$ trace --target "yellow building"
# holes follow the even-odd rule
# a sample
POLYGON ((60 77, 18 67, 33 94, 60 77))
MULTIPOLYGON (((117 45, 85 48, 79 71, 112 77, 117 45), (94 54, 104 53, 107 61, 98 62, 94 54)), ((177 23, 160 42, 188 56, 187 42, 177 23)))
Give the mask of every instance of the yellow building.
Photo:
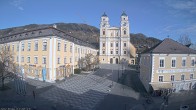
POLYGON ((100 29, 100 42, 99 57, 100 63, 117 64, 123 59, 128 61, 131 64, 135 64, 136 50, 134 46, 130 43, 130 39, 129 24, 129 20, 127 15, 123 12, 121 16, 121 22, 120 27, 111 27, 109 21, 109 17, 104 13, 101 18, 100 29))
POLYGON ((152 90, 156 91, 165 90, 177 91, 184 90, 189 90, 195 88, 196 88, 196 68, 195 64, 196 58, 196 51, 185 46, 171 39, 167 38, 157 45, 149 50, 141 54, 140 63, 140 78, 147 91, 152 91, 152 90))
POLYGON ((93 46, 86 42, 80 40, 74 37, 67 34, 61 30, 59 30, 55 25, 52 27, 46 27, 37 29, 27 30, 14 34, 4 35, 0 38, 0 42, 1 46, 6 44, 7 46, 13 53, 14 62, 18 63, 19 68, 24 68, 25 73, 25 77, 34 78, 41 80, 43 80, 42 75, 42 70, 45 66, 47 71, 46 76, 46 81, 51 82, 52 82, 59 79, 59 80, 65 77, 69 77, 70 74, 74 74, 74 69, 79 67, 78 66, 78 60, 83 57, 88 53, 92 53, 93 55, 97 55, 97 50, 93 46))

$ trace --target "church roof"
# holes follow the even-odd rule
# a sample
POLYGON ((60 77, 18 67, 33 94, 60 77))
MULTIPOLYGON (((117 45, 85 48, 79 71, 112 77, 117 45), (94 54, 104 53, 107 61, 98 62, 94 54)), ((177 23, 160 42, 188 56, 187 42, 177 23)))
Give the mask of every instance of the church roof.
POLYGON ((122 15, 120 16, 127 16, 127 14, 123 11, 122 15))
POLYGON ((103 17, 107 17, 106 13, 104 12, 105 13, 101 16, 103 17))
POLYGON ((163 54, 196 54, 196 50, 194 50, 186 46, 181 44, 182 43, 178 43, 178 42, 173 40, 169 38, 164 39, 162 42, 161 42, 156 45, 148 50, 147 50, 144 52, 142 53, 148 53, 163 54))

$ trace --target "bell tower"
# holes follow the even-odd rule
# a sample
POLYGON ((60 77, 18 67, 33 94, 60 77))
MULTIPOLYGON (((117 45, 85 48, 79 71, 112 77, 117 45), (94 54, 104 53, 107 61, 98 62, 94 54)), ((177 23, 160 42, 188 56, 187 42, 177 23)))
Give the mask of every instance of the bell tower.
POLYGON ((111 27, 110 26, 109 23, 109 19, 105 12, 104 13, 101 18, 100 29, 100 37, 105 37, 106 35, 107 28, 111 27))
POLYGON ((129 37, 129 32, 130 34, 129 29, 129 22, 127 14, 124 12, 123 12, 121 16, 121 37, 129 37))

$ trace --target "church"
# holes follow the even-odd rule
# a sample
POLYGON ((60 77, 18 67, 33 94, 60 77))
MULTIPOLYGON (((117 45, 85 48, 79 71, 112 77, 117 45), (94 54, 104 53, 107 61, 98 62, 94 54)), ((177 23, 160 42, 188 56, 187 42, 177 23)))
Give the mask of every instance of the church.
POLYGON ((130 64, 135 64, 136 50, 136 49, 130 41, 130 31, 129 20, 127 15, 124 11, 121 16, 120 27, 111 27, 109 21, 109 17, 108 17, 105 12, 101 17, 100 28, 100 36, 99 41, 100 45, 99 50, 99 59, 100 63, 104 64, 118 64, 122 61, 126 61, 130 64))

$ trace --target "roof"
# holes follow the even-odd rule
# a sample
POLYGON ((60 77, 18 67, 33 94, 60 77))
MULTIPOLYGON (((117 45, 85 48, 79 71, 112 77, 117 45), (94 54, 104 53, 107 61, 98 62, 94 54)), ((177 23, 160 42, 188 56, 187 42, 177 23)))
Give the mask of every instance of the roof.
POLYGON ((196 54, 196 50, 194 50, 190 48, 186 47, 188 46, 182 45, 183 44, 179 43, 178 42, 173 40, 169 38, 168 38, 164 39, 164 40, 153 47, 143 52, 144 53, 151 53, 166 54, 196 54))
POLYGON ((170 83, 152 83, 151 85, 154 91, 155 90, 168 89, 172 89, 172 84, 170 83))
POLYGON ((1 37, 0 38, 0 44, 12 42, 23 40, 27 40, 29 39, 42 37, 55 36, 62 37, 60 38, 65 39, 67 40, 75 43, 76 44, 83 46, 85 46, 96 49, 93 45, 85 41, 79 39, 73 36, 72 36, 61 30, 52 26, 43 26, 45 27, 36 28, 28 30, 26 30, 12 34, 5 35, 1 37))
POLYGON ((123 11, 124 12, 120 15, 123 16, 127 16, 127 14, 123 11))
POLYGON ((107 17, 106 13, 104 12, 105 13, 101 16, 103 17, 107 17))

